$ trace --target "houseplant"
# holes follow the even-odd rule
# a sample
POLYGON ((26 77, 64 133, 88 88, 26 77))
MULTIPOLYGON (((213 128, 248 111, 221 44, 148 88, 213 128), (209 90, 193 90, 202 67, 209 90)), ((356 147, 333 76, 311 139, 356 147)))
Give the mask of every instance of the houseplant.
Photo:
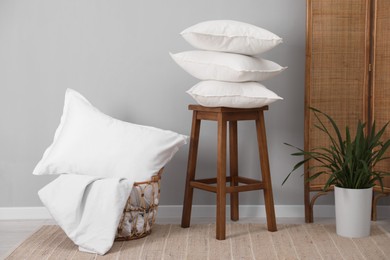
POLYGON ((327 190, 333 185, 335 192, 336 228, 338 235, 349 237, 359 237, 368 236, 370 232, 370 222, 372 187, 379 183, 383 190, 383 177, 390 174, 388 172, 378 171, 374 166, 381 161, 390 158, 383 156, 390 145, 390 140, 382 141, 381 139, 386 129, 388 123, 383 126, 378 132, 374 121, 369 131, 365 132, 366 124, 359 121, 356 130, 354 137, 352 137, 348 125, 345 130, 345 136, 343 137, 335 121, 328 115, 314 108, 310 108, 318 122, 315 126, 326 135, 330 142, 329 147, 317 147, 309 151, 306 151, 289 144, 285 144, 295 148, 299 151, 291 154, 294 156, 304 156, 304 158, 296 164, 284 180, 282 186, 293 172, 310 160, 316 161, 316 165, 308 168, 311 176, 305 181, 311 181, 321 176, 327 176, 327 182, 322 189, 327 190), (322 118, 325 118, 331 125, 330 130, 326 127, 322 118))

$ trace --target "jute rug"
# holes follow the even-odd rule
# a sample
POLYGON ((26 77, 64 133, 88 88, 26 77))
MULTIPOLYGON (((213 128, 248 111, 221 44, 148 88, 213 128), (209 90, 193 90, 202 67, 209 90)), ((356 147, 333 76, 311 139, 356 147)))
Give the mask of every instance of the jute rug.
POLYGON ((31 260, 54 259, 178 259, 268 259, 379 259, 390 259, 390 234, 385 232, 382 228, 374 224, 372 226, 371 237, 356 239, 344 238, 336 235, 334 225, 309 224, 297 225, 278 225, 278 232, 267 232, 265 224, 228 224, 227 229, 228 238, 222 242, 215 239, 215 224, 199 224, 183 230, 179 225, 154 225, 152 235, 142 239, 123 242, 115 242, 113 247, 105 256, 101 256, 79 252, 75 246, 58 226, 44 226, 25 241, 5 259, 27 259, 31 260))

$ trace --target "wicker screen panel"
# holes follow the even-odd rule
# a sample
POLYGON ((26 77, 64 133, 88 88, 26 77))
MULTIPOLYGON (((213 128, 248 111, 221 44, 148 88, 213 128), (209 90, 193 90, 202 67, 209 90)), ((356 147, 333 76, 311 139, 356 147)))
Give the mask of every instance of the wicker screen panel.
MULTIPOLYGON (((390 0, 377 0, 375 4, 375 14, 376 12, 375 21, 374 53, 373 90, 373 116, 378 126, 382 126, 390 120, 390 43, 390 0)), ((381 163, 378 168, 381 170, 390 171, 390 159, 381 163)), ((385 177, 385 186, 390 188, 390 177, 385 177)), ((384 136, 385 139, 390 138, 390 128, 389 126, 384 136)), ((388 152, 386 156, 390 156, 390 152, 388 152)))
MULTIPOLYGON (((369 11, 369 0, 309 0, 308 24, 310 23, 308 34, 309 58, 310 64, 307 64, 306 78, 306 107, 314 107, 330 115, 344 132, 347 125, 354 129, 359 119, 366 121, 367 113, 368 81, 367 77, 369 36, 367 22, 369 11)), ((329 147, 328 138, 321 132, 313 125, 317 122, 312 113, 306 113, 306 149, 311 149, 315 147, 329 147)), ((311 186, 324 185, 326 176, 310 183, 311 186)), ((308 167, 315 165, 311 163, 308 167)), ((325 125, 330 128, 329 124, 325 125)))

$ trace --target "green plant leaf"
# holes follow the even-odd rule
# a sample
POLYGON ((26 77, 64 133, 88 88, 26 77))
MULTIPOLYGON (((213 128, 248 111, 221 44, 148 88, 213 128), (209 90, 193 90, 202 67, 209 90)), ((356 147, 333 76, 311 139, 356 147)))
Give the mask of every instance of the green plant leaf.
POLYGON ((388 139, 383 142, 381 140, 386 129, 389 123, 386 123, 377 133, 375 121, 373 122, 369 133, 365 134, 366 123, 358 121, 355 134, 352 138, 351 131, 347 125, 345 129, 345 138, 343 141, 339 128, 333 119, 328 115, 315 108, 310 107, 318 123, 313 125, 318 129, 327 137, 330 143, 328 147, 316 147, 309 151, 306 151, 295 146, 285 143, 285 145, 292 147, 298 151, 291 154, 293 156, 304 157, 294 167, 284 180, 282 186, 293 173, 302 166, 314 160, 316 163, 304 169, 308 174, 306 181, 311 181, 321 176, 327 176, 327 180, 323 188, 325 191, 333 185, 346 188, 366 188, 371 187, 379 183, 383 190, 383 176, 390 176, 390 172, 376 171, 373 170, 377 163, 384 160, 390 159, 390 156, 384 156, 390 145, 390 140, 388 139), (320 117, 324 117, 332 127, 330 131, 320 117), (335 132, 336 138, 331 134, 335 132))
MULTIPOLYGON (((331 123, 336 134, 340 145, 341 145, 341 151, 343 154, 343 149, 342 145, 343 141, 341 135, 341 134, 337 125, 333 119, 328 115, 315 108, 312 107, 308 108, 316 112, 315 114, 318 113, 324 115, 329 121, 331 123)), ((328 136, 331 137, 331 136, 328 132, 328 136)), ((325 128, 327 132, 329 131, 325 128)), ((319 117, 317 116, 316 116, 317 118, 319 117)))

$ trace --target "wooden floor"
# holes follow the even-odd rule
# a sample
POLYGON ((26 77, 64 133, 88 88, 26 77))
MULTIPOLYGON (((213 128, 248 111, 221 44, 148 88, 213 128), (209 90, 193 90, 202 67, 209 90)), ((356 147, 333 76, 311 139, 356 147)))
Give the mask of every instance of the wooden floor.
MULTIPOLYGON (((0 223, 0 259, 4 259, 6 255, 15 248, 23 241, 43 225, 55 224, 54 220, 2 220, 0 223)), ((304 223, 304 219, 298 218, 279 218, 276 223, 283 224, 297 224, 304 223)), ((266 223, 264 218, 244 218, 239 221, 239 223, 266 223)), ((211 218, 193 218, 191 222, 192 224, 209 223, 215 222, 215 219, 211 218)), ((162 224, 179 224, 181 219, 163 219, 161 218, 157 220, 157 223, 162 224)), ((390 232, 390 218, 385 220, 378 220, 377 223, 378 224, 389 232, 390 232)), ((327 224, 334 223, 334 219, 316 219, 315 222, 320 223, 327 224)))

